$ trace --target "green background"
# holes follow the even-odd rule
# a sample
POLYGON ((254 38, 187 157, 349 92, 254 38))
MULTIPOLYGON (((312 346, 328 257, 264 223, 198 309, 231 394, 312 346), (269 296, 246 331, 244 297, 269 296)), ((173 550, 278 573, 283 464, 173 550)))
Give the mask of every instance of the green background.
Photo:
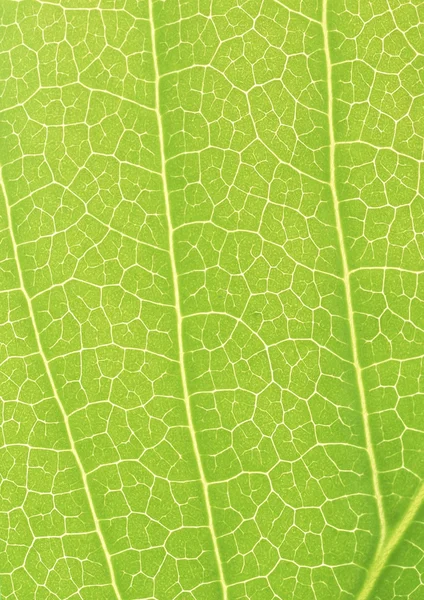
POLYGON ((0 394, 0 579, 3 600, 421 600, 424 596, 423 430, 424 280, 424 4, 417 0, 84 0, 2 0, 0 8, 0 121, 2 178, 0 204, 0 394))

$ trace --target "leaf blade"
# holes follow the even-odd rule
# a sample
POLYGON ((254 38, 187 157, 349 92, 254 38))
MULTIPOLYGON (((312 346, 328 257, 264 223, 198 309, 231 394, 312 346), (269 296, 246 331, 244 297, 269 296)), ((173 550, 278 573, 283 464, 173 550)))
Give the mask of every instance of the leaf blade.
POLYGON ((97 8, 87 0, 44 5, 34 0, 17 3, 7 0, 1 10, 6 80, 0 121, 6 143, 1 159, 7 192, 3 306, 7 353, 0 373, 6 389, 3 414, 4 472, 9 557, 1 580, 7 598, 25 598, 36 593, 86 599, 101 593, 114 598, 326 599, 419 597, 421 499, 422 493, 420 383, 423 348, 420 308, 422 268, 420 163, 422 156, 420 121, 420 9, 385 2, 351 11, 332 2, 213 4, 103 0, 97 8), (25 531, 25 546, 15 551, 13 530, 25 531), (18 287, 23 289, 31 310, 15 292, 18 287), (24 458, 14 443, 30 448, 24 458))

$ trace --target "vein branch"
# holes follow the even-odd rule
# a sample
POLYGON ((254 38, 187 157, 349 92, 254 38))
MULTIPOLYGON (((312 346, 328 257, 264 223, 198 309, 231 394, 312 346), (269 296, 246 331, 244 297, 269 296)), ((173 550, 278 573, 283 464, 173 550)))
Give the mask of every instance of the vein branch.
POLYGON ((337 196, 336 179, 335 150, 336 144, 335 139, 333 109, 332 66, 329 41, 328 12, 328 0, 323 0, 323 19, 322 23, 327 75, 328 114, 329 126, 330 178, 330 185, 334 208, 337 232, 342 262, 342 273, 346 294, 347 312, 352 348, 353 361, 359 393, 365 436, 366 448, 371 468, 373 485, 377 506, 380 529, 380 534, 377 554, 379 553, 386 540, 386 522, 384 512, 382 494, 380 488, 376 459, 373 446, 362 371, 359 360, 358 345, 354 322, 354 315, 347 252, 344 239, 339 201, 337 196))
POLYGON ((11 240, 19 281, 19 288, 22 293, 25 300, 35 337, 38 354, 41 358, 44 366, 53 395, 58 405, 64 422, 70 449, 73 455, 82 480, 96 532, 100 542, 106 561, 112 587, 118 600, 121 600, 112 563, 111 555, 109 554, 96 512, 88 483, 88 479, 74 442, 68 416, 60 399, 52 374, 49 363, 42 346, 31 299, 25 287, 22 270, 20 264, 18 252, 18 247, 12 226, 11 209, 0 167, 0 188, 5 201, 7 225, 11 240))
POLYGON ((153 0, 149 0, 149 16, 151 35, 151 41, 155 78, 155 109, 158 128, 161 164, 161 173, 164 194, 166 215, 168 230, 169 249, 175 299, 175 306, 177 325, 177 338, 179 362, 184 400, 186 408, 189 430, 193 449, 202 487, 207 513, 207 519, 220 581, 223 593, 223 599, 227 600, 228 596, 222 565, 220 558, 217 539, 213 524, 212 510, 208 492, 208 484, 203 467, 199 450, 197 445, 195 428, 194 426, 184 362, 183 333, 182 335, 183 318, 180 301, 179 284, 175 254, 174 235, 174 229, 172 224, 170 200, 166 174, 166 163, 164 134, 160 106, 160 74, 158 64, 156 44, 156 37, 153 13, 153 0))
POLYGON ((423 502, 424 498, 424 484, 422 484, 418 492, 411 502, 405 514, 385 544, 381 546, 375 557, 366 579, 357 600, 367 600, 388 561, 391 555, 411 524, 423 502))

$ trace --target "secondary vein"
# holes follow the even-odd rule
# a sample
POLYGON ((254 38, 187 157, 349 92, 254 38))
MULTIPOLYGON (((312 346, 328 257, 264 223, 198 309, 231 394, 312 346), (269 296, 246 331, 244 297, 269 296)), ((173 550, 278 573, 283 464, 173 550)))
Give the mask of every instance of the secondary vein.
POLYGON ((217 539, 214 528, 211 505, 209 499, 208 486, 197 443, 190 402, 190 397, 184 364, 184 354, 182 328, 183 320, 180 302, 179 286, 174 244, 174 231, 172 223, 170 201, 166 173, 166 161, 164 136, 160 104, 159 88, 160 78, 157 55, 155 28, 153 14, 153 0, 149 0, 149 15, 152 51, 155 80, 155 108, 159 137, 161 165, 161 175, 163 183, 166 216, 168 229, 169 249, 175 299, 175 306, 177 325, 177 337, 179 364, 190 435, 203 492, 207 513, 208 526, 213 544, 213 548, 224 600, 227 600, 228 596, 222 565, 220 558, 217 539))
POLYGON ((376 499, 380 529, 380 535, 377 554, 385 543, 386 535, 386 523, 378 475, 378 470, 373 446, 362 371, 359 361, 358 346, 354 322, 354 313, 352 303, 352 295, 350 281, 350 275, 346 250, 343 233, 339 202, 337 194, 335 168, 335 141, 333 107, 332 66, 329 43, 328 14, 328 0, 323 0, 323 12, 322 23, 326 64, 328 107, 330 168, 330 185, 335 214, 336 226, 342 262, 342 272, 346 295, 348 320, 352 347, 353 361, 359 393, 364 427, 366 448, 371 468, 374 492, 376 499))
POLYGON ((49 363, 42 346, 36 321, 31 299, 26 289, 20 264, 18 252, 18 246, 15 237, 12 225, 11 211, 3 178, 1 168, 0 171, 0 185, 6 208, 6 214, 7 224, 12 244, 14 257, 18 275, 20 289, 26 302, 35 337, 38 353, 43 362, 45 371, 47 375, 52 392, 60 410, 64 422, 70 449, 76 462, 81 477, 88 501, 90 511, 94 524, 106 561, 112 587, 118 600, 122 600, 119 592, 112 563, 111 557, 108 551, 105 539, 101 530, 100 523, 97 517, 86 474, 74 442, 68 417, 61 401, 51 372, 49 363))
POLYGON ((375 557, 372 565, 368 572, 368 574, 357 600, 367 600, 384 568, 390 556, 408 529, 422 504, 424 497, 424 483, 416 495, 411 502, 404 516, 394 530, 392 534, 387 540, 375 557))

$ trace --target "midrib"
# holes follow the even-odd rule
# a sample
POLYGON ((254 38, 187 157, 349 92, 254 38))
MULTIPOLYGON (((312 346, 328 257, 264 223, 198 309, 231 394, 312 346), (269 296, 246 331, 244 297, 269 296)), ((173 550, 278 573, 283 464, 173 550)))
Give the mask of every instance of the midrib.
POLYGON ((96 533, 99 539, 106 561, 112 587, 118 600, 122 600, 117 584, 112 562, 111 556, 108 551, 105 539, 101 530, 100 523, 96 513, 86 474, 74 442, 68 417, 61 401, 51 372, 49 363, 42 346, 31 299, 26 289, 20 264, 18 252, 18 247, 13 230, 11 214, 11 209, 2 175, 2 171, 0 169, 0 188, 5 201, 7 223, 19 280, 20 289, 26 302, 31 322, 35 337, 38 353, 42 360, 53 394, 61 413, 64 423, 71 451, 73 455, 82 480, 88 503, 90 512, 95 526, 96 533))
POLYGON ((358 346, 354 322, 354 313, 352 303, 352 297, 350 281, 350 274, 342 226, 339 201, 336 188, 335 141, 333 107, 332 66, 329 43, 328 14, 328 0, 323 0, 323 9, 322 23, 326 66, 328 109, 329 137, 330 185, 335 215, 337 233, 342 262, 342 272, 346 296, 347 312, 352 349, 353 361, 359 394, 364 427, 366 448, 371 468, 373 485, 377 506, 380 529, 380 534, 377 555, 384 544, 386 537, 386 524, 382 497, 378 477, 378 471, 373 446, 368 414, 362 370, 359 363, 358 346))
POLYGON ((328 11, 328 0, 323 0, 323 19, 322 24, 323 30, 327 77, 328 112, 330 145, 330 186, 334 207, 337 231, 342 261, 343 278, 345 287, 350 334, 352 343, 353 360, 359 392, 365 433, 366 447, 371 467, 374 491, 376 499, 380 526, 380 532, 379 541, 374 558, 358 596, 356 600, 369 600, 371 594, 391 555, 411 524, 424 500, 424 483, 420 488, 410 504, 405 514, 394 529, 388 535, 384 512, 383 501, 378 478, 378 471, 373 447, 362 372, 359 361, 358 350, 358 344, 355 330, 350 281, 351 272, 349 269, 342 227, 339 203, 336 187, 335 143, 333 111, 332 66, 329 46, 328 11))
POLYGON ((209 498, 208 486, 197 443, 190 402, 190 398, 184 364, 184 354, 182 328, 183 319, 180 302, 179 283, 175 256, 174 239, 174 229, 172 224, 170 203, 166 172, 166 161, 164 136, 162 118, 160 110, 160 98, 159 94, 160 76, 157 57, 156 34, 153 11, 153 0, 149 0, 149 17, 151 36, 151 42, 155 80, 155 108, 159 137, 161 168, 161 175, 164 195, 168 234, 169 249, 175 299, 175 307, 177 323, 177 333, 178 357, 189 431, 203 492, 207 512, 208 526, 212 540, 214 553, 223 594, 223 599, 227 600, 228 594, 219 553, 217 538, 213 524, 212 509, 209 498))

